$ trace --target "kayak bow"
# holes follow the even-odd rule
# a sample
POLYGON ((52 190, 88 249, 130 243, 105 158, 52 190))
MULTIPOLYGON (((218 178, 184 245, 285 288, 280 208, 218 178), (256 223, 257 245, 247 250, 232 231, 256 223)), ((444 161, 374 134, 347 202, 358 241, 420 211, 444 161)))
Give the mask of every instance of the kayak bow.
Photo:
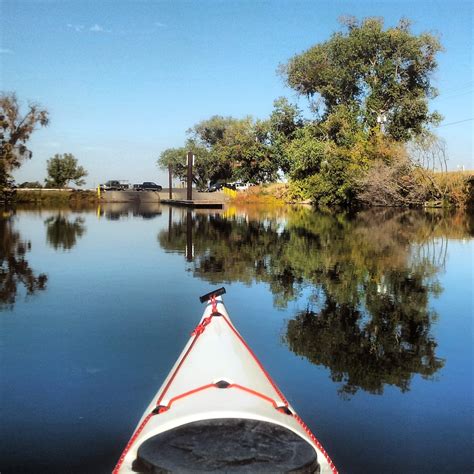
POLYGON ((337 473, 336 468, 321 444, 293 409, 232 323, 221 298, 226 289, 222 288, 201 297, 201 302, 207 303, 202 317, 181 354, 161 387, 146 410, 114 469, 113 474, 137 473, 214 471, 219 472, 306 472, 337 473))

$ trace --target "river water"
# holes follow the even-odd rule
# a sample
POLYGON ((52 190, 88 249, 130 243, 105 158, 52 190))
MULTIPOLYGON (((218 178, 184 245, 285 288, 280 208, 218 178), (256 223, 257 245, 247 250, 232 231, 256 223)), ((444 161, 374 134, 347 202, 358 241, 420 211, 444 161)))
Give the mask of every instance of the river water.
POLYGON ((216 287, 226 286, 225 303, 234 322, 288 399, 328 451, 341 473, 395 473, 472 472, 473 308, 474 219, 465 213, 371 210, 354 215, 317 213, 308 208, 229 208, 223 211, 189 211, 157 205, 134 207, 118 204, 96 209, 17 210, 3 212, 0 218, 0 437, 0 473, 110 473, 142 413, 184 346, 202 311, 198 297, 216 287))

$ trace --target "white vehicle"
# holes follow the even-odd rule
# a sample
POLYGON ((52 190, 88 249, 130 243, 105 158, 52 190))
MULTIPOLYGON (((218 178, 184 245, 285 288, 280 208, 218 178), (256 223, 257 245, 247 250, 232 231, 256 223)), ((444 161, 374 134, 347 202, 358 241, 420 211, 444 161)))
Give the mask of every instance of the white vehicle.
POLYGON ((201 297, 201 302, 207 303, 203 316, 168 376, 146 410, 114 469, 114 474, 135 473, 174 472, 187 473, 203 471, 230 472, 280 472, 337 473, 336 468, 322 446, 285 398, 231 321, 221 298, 226 289, 222 288, 201 297))
POLYGON ((235 189, 239 191, 239 190, 242 191, 247 190, 250 186, 250 184, 248 183, 237 182, 239 183, 235 183, 235 189))

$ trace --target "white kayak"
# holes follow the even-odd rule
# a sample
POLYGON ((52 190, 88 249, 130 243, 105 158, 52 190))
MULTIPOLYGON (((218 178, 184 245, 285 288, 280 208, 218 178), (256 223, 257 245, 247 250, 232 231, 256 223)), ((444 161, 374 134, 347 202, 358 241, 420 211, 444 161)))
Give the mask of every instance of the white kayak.
POLYGON ((202 318, 166 379, 146 410, 114 469, 113 474, 172 472, 280 472, 337 473, 336 468, 321 444, 293 409, 232 323, 221 298, 225 290, 221 288, 200 298, 206 305, 202 318))

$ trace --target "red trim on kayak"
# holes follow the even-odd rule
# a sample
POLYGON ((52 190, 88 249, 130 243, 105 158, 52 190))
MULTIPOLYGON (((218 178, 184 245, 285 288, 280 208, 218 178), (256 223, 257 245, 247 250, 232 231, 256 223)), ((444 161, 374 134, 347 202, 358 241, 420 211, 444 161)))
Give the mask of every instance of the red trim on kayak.
MULTIPOLYGON (((234 327, 230 321, 224 315, 223 318, 236 336, 246 348, 260 368, 278 395, 284 402, 287 407, 289 403, 281 392, 276 384, 261 363, 253 351, 243 338, 234 327)), ((325 457, 333 473, 337 474, 338 471, 333 462, 319 441, 309 428, 295 412, 293 416, 302 427, 316 446, 318 447, 325 457)), ((264 398, 269 398, 262 395, 260 395, 264 398)), ((274 401, 271 399, 276 408, 274 401)))
POLYGON ((196 326, 196 327, 191 334, 191 336, 194 336, 199 335, 203 332, 204 332, 206 326, 210 323, 213 316, 212 314, 211 316, 204 318, 202 322, 196 326))
POLYGON ((259 367, 266 377, 269 382, 272 386, 279 397, 287 406, 288 402, 273 380, 269 374, 263 366, 253 351, 243 338, 238 332, 229 320, 224 315, 223 318, 229 327, 244 346, 250 354, 259 367))
POLYGON ((200 387, 193 389, 189 391, 176 396, 171 399, 166 407, 168 409, 170 409, 172 404, 176 401, 178 400, 194 394, 196 393, 212 387, 215 387, 215 384, 210 383, 200 387))
MULTIPOLYGON (((116 466, 112 472, 112 474, 117 474, 119 470, 122 465, 126 455, 137 438, 149 420, 154 414, 148 414, 141 424, 137 429, 123 451, 121 456, 116 466)), ((196 342, 202 331, 201 332, 197 332, 195 336, 180 362, 173 373, 156 403, 157 408, 159 406, 161 401, 169 388, 179 370, 196 342)))
POLYGON ((313 442, 315 444, 325 457, 331 469, 334 474, 338 474, 338 471, 329 455, 326 451, 322 445, 310 429, 299 416, 295 413, 292 415, 301 426, 308 435, 313 442))
POLYGON ((118 461, 113 471, 112 470, 112 474, 117 474, 123 463, 126 455, 142 431, 149 420, 149 419, 155 414, 151 413, 146 416, 146 417, 141 424, 137 429, 127 444, 118 461))
POLYGON ((168 382, 164 388, 156 404, 157 406, 159 405, 170 386, 184 362, 200 335, 203 331, 199 332, 197 332, 191 344, 173 373, 168 382))
MULTIPOLYGON (((145 426, 152 416, 163 413, 169 410, 176 401, 210 388, 218 388, 215 383, 210 383, 185 392, 170 399, 167 406, 162 406, 158 413, 150 413, 144 420, 127 445, 112 474, 116 474, 121 466, 126 455, 133 444, 145 426)), ((311 440, 318 448, 325 457, 333 473, 337 474, 337 470, 329 456, 319 441, 310 430, 300 417, 293 412, 292 415, 299 424, 300 424, 311 440)), ((288 406, 287 404, 283 407, 276 404, 275 400, 259 392, 239 384, 229 384, 227 388, 235 388, 241 390, 258 397, 272 404, 275 409, 279 411, 283 408, 288 406)))
POLYGON ((217 300, 215 295, 211 296, 210 300, 212 308, 212 314, 216 313, 218 312, 217 307, 217 300))
MULTIPOLYGON (((189 347, 167 383, 156 403, 157 408, 160 404, 173 381, 200 335, 204 332, 205 328, 212 320, 214 316, 221 316, 235 335, 248 351, 263 373, 279 397, 284 402, 284 406, 278 406, 275 400, 261 393, 247 387, 237 384, 229 384, 228 388, 236 388, 242 390, 259 397, 271 403, 276 410, 283 408, 288 407, 289 403, 284 396, 250 347, 228 319, 222 314, 218 312, 216 297, 211 298, 212 311, 211 315, 203 319, 191 334, 195 336, 189 347)), ((125 448, 112 474, 117 474, 124 461, 126 455, 152 416, 169 410, 174 402, 178 400, 212 387, 217 388, 216 385, 211 383, 185 392, 170 399, 167 406, 163 406, 159 413, 151 413, 147 415, 135 432, 125 448)), ((291 414, 301 426, 315 445, 322 453, 325 457, 333 473, 337 474, 338 472, 333 462, 319 441, 304 422, 295 412, 291 414)))
MULTIPOLYGON (((211 388, 218 388, 215 383, 210 383, 183 393, 176 396, 169 400, 169 404, 163 407, 163 412, 169 410, 174 402, 178 400, 194 394, 201 391, 211 388)), ((271 398, 261 393, 247 387, 237 384, 232 383, 227 386, 226 389, 232 388, 236 388, 249 393, 253 395, 257 396, 272 404, 276 410, 285 407, 280 406, 271 398)))

